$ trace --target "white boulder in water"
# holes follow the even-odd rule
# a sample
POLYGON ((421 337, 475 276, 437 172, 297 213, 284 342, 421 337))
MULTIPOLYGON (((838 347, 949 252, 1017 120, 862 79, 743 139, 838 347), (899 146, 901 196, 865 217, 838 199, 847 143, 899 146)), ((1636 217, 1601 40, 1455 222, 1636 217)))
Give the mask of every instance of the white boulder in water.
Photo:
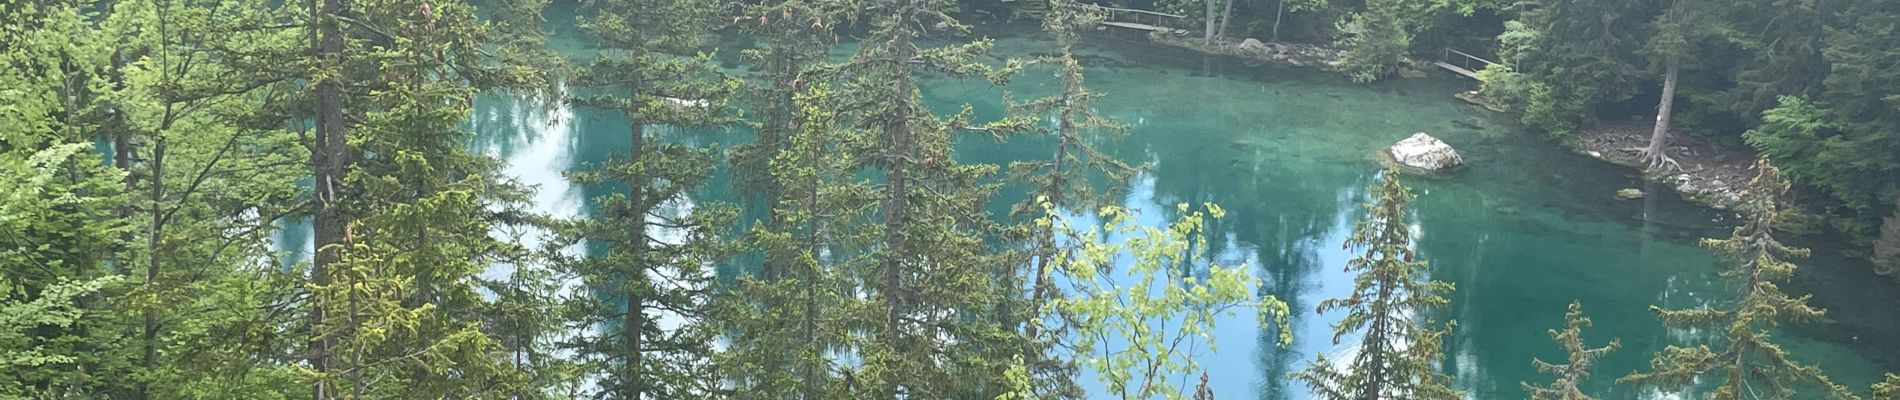
POLYGON ((1442 141, 1423 132, 1419 132, 1391 146, 1387 152, 1394 161, 1404 166, 1427 171, 1441 171, 1462 165, 1464 162, 1456 150, 1442 141))

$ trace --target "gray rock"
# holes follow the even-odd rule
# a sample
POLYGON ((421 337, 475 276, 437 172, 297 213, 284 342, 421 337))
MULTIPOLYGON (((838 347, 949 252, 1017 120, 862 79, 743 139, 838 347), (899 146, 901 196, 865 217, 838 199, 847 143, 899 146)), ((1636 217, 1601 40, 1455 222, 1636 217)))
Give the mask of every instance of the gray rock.
POLYGON ((1633 200, 1643 198, 1645 194, 1640 189, 1632 188, 1625 188, 1617 191, 1615 195, 1619 198, 1627 200, 1633 200))
POLYGON ((1441 171, 1462 165, 1464 162, 1456 150, 1442 141, 1423 132, 1419 132, 1393 145, 1387 149, 1387 154, 1396 162, 1407 167, 1428 171, 1441 171))
POLYGON ((1239 44, 1237 48, 1242 51, 1260 53, 1267 53, 1272 52, 1275 50, 1259 40, 1252 38, 1247 38, 1239 44))

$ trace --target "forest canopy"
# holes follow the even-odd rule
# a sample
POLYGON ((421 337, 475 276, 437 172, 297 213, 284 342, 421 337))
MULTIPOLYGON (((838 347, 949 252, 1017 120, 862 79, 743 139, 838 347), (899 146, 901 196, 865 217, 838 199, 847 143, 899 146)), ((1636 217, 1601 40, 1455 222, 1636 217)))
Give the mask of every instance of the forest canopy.
MULTIPOLYGON (((1653 309, 1663 324, 1723 331, 1711 346, 1671 347, 1619 382, 1674 390, 1727 376, 1718 394, 1741 398, 1745 387, 1846 398, 1900 394, 1900 376, 1872 388, 1847 388, 1783 352, 1769 326, 1821 321, 1826 311, 1781 288, 1809 251, 1781 244, 1777 227, 1803 212, 1821 215, 1884 275, 1900 271, 1900 0, 1599 1, 1595 0, 1166 0, 1088 3, 1071 0, 308 0, 0 0, 0 326, 0 399, 846 398, 1019 399, 1085 398, 1089 387, 1122 398, 1213 398, 1194 354, 1223 316, 1246 315, 1271 332, 1265 346, 1292 342, 1289 315, 1308 312, 1265 293, 1245 266, 1205 261, 1223 205, 1198 200, 1173 203, 1167 221, 1145 225, 1115 201, 1143 169, 1096 147, 1127 137, 1130 123, 1100 112, 1078 46, 1123 6, 1170 17, 1155 37, 1226 55, 1251 43, 1338 49, 1335 69, 1358 83, 1407 78, 1455 49, 1496 60, 1478 71, 1483 102, 1558 140, 1632 124, 1652 135, 1636 153, 1655 174, 1683 173, 1668 144, 1689 137, 1760 155, 1736 211, 1745 217, 1731 237, 1704 242, 1728 266, 1720 277, 1743 283, 1719 308, 1653 309), (563 178, 600 191, 586 216, 553 216, 530 208, 537 188, 508 175, 501 159, 468 146, 478 96, 518 96, 624 118, 625 146, 563 178), (1002 117, 984 120, 968 107, 949 113, 926 104, 928 77, 1001 85, 1024 74, 1053 75, 1058 83, 1043 97, 1007 98, 1002 117), (958 137, 1049 141, 1054 154, 1001 166, 958 158, 958 137), (1050 51, 997 62, 984 24, 1034 25, 1050 51), (663 132, 744 128, 751 138, 725 149, 659 139, 663 132), (751 74, 737 75, 713 58, 720 35, 754 38, 739 58, 751 74), (294 229, 311 237, 310 257, 284 257, 272 235, 294 229), (546 40, 553 30, 576 30, 587 51, 557 52, 546 40), (696 191, 726 183, 743 201, 692 203, 696 191), (1001 214, 982 208, 1010 189, 1028 193, 1001 214), (1747 361, 1781 374, 1750 376, 1747 361)), ((1428 276, 1433 265, 1417 254, 1402 171, 1384 170, 1345 239, 1354 290, 1316 310, 1344 315, 1332 343, 1359 333, 1360 354, 1288 375, 1324 398, 1461 398, 1442 350, 1460 325, 1431 318, 1457 288, 1428 276)), ((1552 337, 1570 355, 1567 363, 1524 360, 1556 381, 1522 384, 1533 395, 1580 399, 1590 364, 1622 342, 1581 337, 1590 321, 1575 302, 1552 337)))

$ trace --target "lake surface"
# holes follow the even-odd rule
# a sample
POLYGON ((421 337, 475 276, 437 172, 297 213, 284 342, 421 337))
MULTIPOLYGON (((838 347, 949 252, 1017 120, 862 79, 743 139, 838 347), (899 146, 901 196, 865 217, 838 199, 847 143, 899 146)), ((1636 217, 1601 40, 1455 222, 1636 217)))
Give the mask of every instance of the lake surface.
MULTIPOLYGON (((1644 201, 1617 200, 1615 189, 1644 186, 1632 171, 1568 153, 1501 116, 1478 110, 1450 97, 1474 84, 1441 76, 1360 85, 1328 73, 1272 66, 1254 67, 1130 41, 1096 38, 1081 49, 1091 89, 1106 94, 1098 110, 1133 127, 1127 140, 1097 144, 1123 160, 1148 164, 1123 201, 1147 224, 1171 220, 1176 203, 1216 202, 1229 214, 1210 225, 1209 256, 1223 265, 1243 265, 1263 281, 1257 293, 1292 303, 1296 341, 1282 348, 1250 315, 1222 320, 1216 336, 1219 352, 1199 355, 1219 399, 1305 399, 1305 388, 1283 377, 1321 354, 1345 350, 1329 341, 1336 314, 1313 314, 1319 300, 1344 295, 1352 281, 1342 269, 1350 255, 1341 246, 1379 169, 1374 152, 1415 132, 1429 132, 1460 149, 1470 166, 1442 178, 1406 177, 1418 198, 1411 209, 1421 255, 1432 262, 1432 277, 1456 284, 1451 305, 1433 316, 1458 322, 1442 368, 1476 398, 1524 398, 1519 381, 1546 382, 1531 366, 1531 358, 1562 359, 1545 330, 1560 327, 1566 304, 1579 299, 1597 326, 1584 334, 1592 345, 1620 337, 1625 347, 1604 359, 1587 387, 1603 398, 1699 398, 1695 393, 1665 395, 1612 384, 1611 379, 1646 365, 1650 354, 1667 345, 1704 341, 1706 333, 1665 329, 1646 309, 1652 304, 1684 308, 1730 297, 1717 275, 1718 261, 1695 244, 1699 237, 1726 235, 1734 216, 1689 205, 1659 186, 1644 201)), ((508 161, 508 173, 538 187, 536 209, 559 215, 584 215, 591 199, 612 189, 574 186, 560 172, 598 162, 628 146, 624 117, 495 93, 478 99, 470 124, 480 132, 474 146, 508 161)), ((1786 288, 1791 294, 1814 293, 1814 304, 1831 309, 1829 322, 1791 328, 1780 339, 1800 360, 1820 363, 1836 380, 1862 390, 1885 370, 1900 370, 1900 290, 1862 264, 1841 259, 1833 249, 1819 248, 1786 288)), ((1054 92, 1059 84, 1048 70, 1030 70, 1006 87, 932 77, 920 85, 929 106, 947 114, 969 103, 983 120, 1000 116, 1004 90, 1024 99, 1054 92)), ((959 141, 961 161, 994 163, 1051 157, 1053 141, 1034 137, 1000 144, 983 135, 959 141)), ((742 130, 691 133, 661 129, 663 139, 720 147, 750 139, 742 130)), ((1037 36, 1004 36, 997 41, 996 56, 1018 57, 1055 51, 1037 36)), ((722 171, 694 202, 737 202, 722 171)), ((553 47, 572 54, 588 51, 571 29, 560 29, 553 47)), ((745 72, 727 53, 746 39, 728 37, 721 45, 728 70, 745 72)), ((989 205, 1000 216, 1021 194, 1015 189, 989 205)))

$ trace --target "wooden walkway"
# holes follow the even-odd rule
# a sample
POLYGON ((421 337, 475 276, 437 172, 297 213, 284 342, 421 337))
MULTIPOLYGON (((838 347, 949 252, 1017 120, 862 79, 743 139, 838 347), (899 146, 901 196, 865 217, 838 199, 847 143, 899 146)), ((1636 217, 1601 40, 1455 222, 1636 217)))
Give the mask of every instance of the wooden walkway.
POLYGON ((1185 17, 1181 15, 1163 13, 1145 10, 1094 6, 1087 6, 1102 11, 1106 14, 1100 24, 1104 26, 1150 32, 1159 32, 1183 34, 1185 30, 1170 27, 1180 23, 1185 17))
POLYGON ((1480 81, 1484 81, 1473 69, 1474 64, 1481 69, 1498 63, 1477 57, 1467 53, 1452 49, 1446 48, 1441 58, 1443 60, 1434 62, 1435 66, 1461 76, 1480 81), (1456 60, 1457 64, 1450 62, 1456 60))
POLYGON ((1434 62, 1434 65, 1464 77, 1476 80, 1483 80, 1474 72, 1442 61, 1434 62))
POLYGON ((1156 31, 1163 32, 1172 31, 1172 29, 1152 25, 1129 22, 1104 21, 1100 23, 1105 26, 1122 28, 1145 31, 1156 32, 1156 31))

